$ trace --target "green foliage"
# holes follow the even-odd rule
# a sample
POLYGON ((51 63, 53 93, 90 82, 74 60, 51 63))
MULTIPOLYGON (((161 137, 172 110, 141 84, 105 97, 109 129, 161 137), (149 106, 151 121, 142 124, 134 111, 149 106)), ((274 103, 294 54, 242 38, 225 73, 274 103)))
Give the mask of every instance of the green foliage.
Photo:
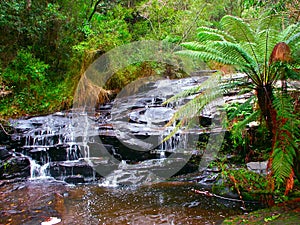
POLYGON ((167 1, 149 0, 147 1, 143 1, 137 8, 138 14, 145 19, 137 22, 134 27, 141 31, 146 29, 144 33, 139 32, 139 39, 142 38, 159 40, 166 39, 174 41, 178 43, 183 40, 189 40, 195 38, 196 28, 202 25, 209 25, 213 24, 225 15, 228 14, 239 14, 240 9, 239 4, 231 1, 223 1, 219 0, 215 1, 193 0, 181 1, 177 0, 167 1))
POLYGON ((3 74, 3 80, 12 85, 13 89, 17 92, 21 92, 24 90, 31 90, 35 91, 36 87, 44 84, 47 78, 46 77, 47 70, 50 66, 43 62, 33 57, 33 55, 28 51, 22 50, 18 52, 18 53, 15 59, 12 61, 3 74))
POLYGON ((105 86, 106 89, 120 90, 128 84, 135 80, 139 77, 139 71, 140 73, 139 66, 135 65, 131 65, 121 71, 116 72, 107 82, 105 86))
POLYGON ((246 130, 251 122, 259 120, 261 112, 258 110, 254 111, 253 109, 253 105, 251 103, 253 100, 254 96, 253 96, 243 103, 234 103, 227 105, 225 105, 225 109, 227 116, 228 121, 227 128, 228 126, 231 130, 231 134, 230 138, 232 142, 233 146, 231 147, 236 148, 238 148, 242 146, 247 149, 247 142, 249 142, 248 137, 247 131, 246 130))
POLYGON ((221 159, 220 161, 211 163, 209 166, 211 167, 215 167, 219 168, 221 172, 220 175, 220 181, 213 185, 213 193, 224 194, 228 193, 228 190, 236 192, 239 196, 241 201, 263 201, 267 196, 272 193, 267 189, 268 183, 266 179, 265 175, 256 173, 245 168, 238 168, 230 165, 227 159, 221 159))
POLYGON ((265 217, 264 220, 266 222, 270 222, 275 220, 281 216, 281 214, 276 214, 278 215, 274 215, 267 217, 265 217))
POLYGON ((295 112, 291 97, 286 94, 277 93, 277 95, 273 102, 275 108, 277 112, 277 119, 278 123, 276 135, 276 140, 272 157, 273 158, 272 169, 274 173, 274 177, 277 179, 277 183, 280 187, 285 181, 285 179, 289 177, 295 164, 296 157, 297 153, 295 152, 299 151, 300 124, 299 119, 299 112, 295 112))
MULTIPOLYGON (((179 43, 185 40, 195 39, 196 28, 201 25, 211 25, 227 14, 240 15, 243 10, 243 6, 240 2, 224 1, 213 1, 195 0, 181 1, 177 0, 165 1, 150 0, 126 1, 119 0, 113 1, 92 1, 76 0, 71 3, 65 0, 59 1, 46 1, 40 0, 30 1, 23 0, 19 1, 0 1, 0 25, 1 29, 0 38, 0 58, 4 70, 21 50, 30 48, 30 52, 34 58, 47 65, 47 83, 55 86, 65 82, 63 90, 68 90, 64 94, 68 100, 73 92, 82 73, 96 58, 105 52, 117 46, 137 40, 148 39, 164 40, 175 43, 179 43)), ((128 76, 128 72, 118 73, 119 86, 130 82, 132 76, 128 76)), ((5 84, 11 86, 8 82, 16 75, 11 74, 5 84)), ((52 89, 62 90, 57 86, 52 89)))
POLYGON ((268 184, 264 176, 248 170, 246 169, 232 169, 228 171, 228 176, 232 176, 233 177, 235 182, 233 182, 233 179, 228 179, 229 183, 231 184, 233 188, 238 189, 242 194, 244 198, 242 199, 247 200, 252 200, 256 198, 257 201, 259 199, 261 194, 268 194, 267 186, 268 184))
POLYGON ((259 17, 257 16, 261 15, 284 14, 289 16, 293 21, 297 21, 299 19, 297 16, 297 10, 299 7, 299 1, 295 0, 264 0, 266 1, 258 0, 244 0, 246 1, 241 1, 245 10, 244 9, 243 16, 259 17))
MULTIPOLYGON (((290 77, 299 79, 299 73, 293 71, 299 63, 300 58, 294 58, 291 62, 281 61, 273 63, 269 60, 273 49, 276 44, 280 42, 286 42, 291 50, 292 54, 299 48, 300 38, 300 23, 287 25, 282 29, 280 25, 284 21, 281 16, 275 15, 260 19, 257 23, 248 23, 241 19, 230 15, 225 15, 220 22, 220 29, 214 29, 207 27, 201 27, 198 31, 198 41, 182 43, 186 50, 176 52, 180 55, 201 59, 205 62, 213 61, 234 67, 236 71, 244 72, 251 81, 240 87, 242 88, 253 89, 257 92, 256 97, 260 110, 255 111, 248 115, 240 122, 233 125, 233 136, 238 137, 241 142, 241 133, 249 122, 259 119, 260 114, 265 121, 270 135, 275 145, 273 149, 274 152, 271 158, 273 163, 274 177, 280 184, 290 176, 292 166, 295 165, 296 154, 298 133, 297 125, 293 126, 285 122, 288 120, 294 121, 297 117, 292 118, 293 112, 287 108, 284 100, 284 96, 280 95, 274 95, 275 86, 274 85, 278 80, 290 77), (280 132, 279 135, 274 132, 277 128, 280 132), (274 120, 274 114, 278 114, 274 120), (289 131, 288 128, 294 128, 289 131)), ((171 122, 177 119, 185 118, 179 122, 177 127, 183 126, 188 117, 196 115, 203 106, 216 99, 215 91, 212 91, 207 93, 201 94, 202 98, 197 97, 181 108, 172 118, 171 122)), ((221 90, 225 93, 230 86, 215 84, 214 89, 221 90)), ((196 93, 198 89, 190 90, 196 93)), ((292 103, 288 106, 292 108, 292 103)), ((245 107, 241 105, 241 110, 245 107)), ((284 85, 281 90, 284 90, 284 85)))
POLYGON ((227 104, 224 106, 227 116, 229 120, 233 120, 235 118, 239 118, 243 119, 249 117, 253 111, 253 105, 250 103, 253 101, 253 97, 251 97, 243 103, 235 102, 228 104, 227 104))
POLYGON ((2 77, 4 83, 9 85, 14 94, 12 99, 8 97, 1 99, 1 105, 0 109, 2 116, 12 116, 16 114, 30 113, 47 112, 52 111, 56 106, 61 106, 67 98, 62 95, 62 93, 67 93, 63 84, 55 85, 49 80, 48 73, 49 65, 48 65, 36 58, 27 50, 20 50, 16 57, 3 72, 2 77))

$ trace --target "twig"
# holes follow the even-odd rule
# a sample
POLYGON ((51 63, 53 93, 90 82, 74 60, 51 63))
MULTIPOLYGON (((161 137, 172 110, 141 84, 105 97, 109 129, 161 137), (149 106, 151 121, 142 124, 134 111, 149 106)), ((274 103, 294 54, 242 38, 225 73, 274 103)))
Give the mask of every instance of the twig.
POLYGON ((204 5, 202 9, 198 11, 196 16, 194 20, 190 26, 183 35, 181 39, 177 44, 179 45, 187 38, 188 34, 189 34, 196 23, 204 9, 205 9, 206 5, 204 5))
POLYGON ((8 133, 3 126, 1 122, 0 125, 3 131, 6 135, 12 135, 8 133))

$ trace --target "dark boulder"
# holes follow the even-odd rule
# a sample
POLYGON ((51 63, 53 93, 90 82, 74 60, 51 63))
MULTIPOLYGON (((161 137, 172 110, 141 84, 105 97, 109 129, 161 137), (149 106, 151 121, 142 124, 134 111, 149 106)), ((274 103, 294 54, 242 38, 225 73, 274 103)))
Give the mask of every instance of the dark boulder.
POLYGON ((29 177, 30 175, 30 162, 28 158, 20 154, 13 154, 4 150, 0 151, 3 155, 3 159, 0 160, 0 179, 4 180, 5 179, 9 179, 29 177))

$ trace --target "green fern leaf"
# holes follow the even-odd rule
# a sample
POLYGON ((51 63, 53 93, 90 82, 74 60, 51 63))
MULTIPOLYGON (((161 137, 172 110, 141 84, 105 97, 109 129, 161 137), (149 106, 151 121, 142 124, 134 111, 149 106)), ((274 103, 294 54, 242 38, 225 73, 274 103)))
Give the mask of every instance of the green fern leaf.
POLYGON ((197 36, 198 37, 198 41, 200 42, 213 41, 223 41, 224 39, 224 37, 219 34, 214 33, 205 31, 201 31, 203 32, 199 32, 197 36))
POLYGON ((231 117, 228 117, 229 120, 233 120, 236 116, 242 112, 243 112, 249 108, 250 104, 254 99, 255 96, 250 97, 246 102, 245 102, 239 105, 236 109, 230 116, 231 117))
POLYGON ((242 132, 250 122, 255 121, 259 118, 261 112, 259 111, 261 110, 256 110, 258 111, 255 111, 245 119, 239 122, 235 123, 232 129, 233 138, 234 137, 241 137, 241 134, 242 132))
POLYGON ((204 33, 208 32, 209 33, 213 33, 222 37, 222 40, 225 40, 231 42, 235 42, 235 41, 234 37, 230 35, 226 32, 222 30, 210 28, 208 27, 200 27, 196 30, 199 32, 198 35, 203 32, 204 33))
POLYGON ((225 30, 238 41, 241 42, 254 42, 255 38, 254 40, 253 32, 254 33, 249 24, 245 23, 242 19, 230 15, 226 15, 228 16, 224 16, 221 20, 220 23, 224 30, 225 30))
POLYGON ((298 24, 293 24, 289 25, 285 30, 284 29, 280 35, 280 39, 283 40, 288 40, 292 38, 290 37, 292 37, 299 33, 300 31, 300 22, 296 23, 298 24))

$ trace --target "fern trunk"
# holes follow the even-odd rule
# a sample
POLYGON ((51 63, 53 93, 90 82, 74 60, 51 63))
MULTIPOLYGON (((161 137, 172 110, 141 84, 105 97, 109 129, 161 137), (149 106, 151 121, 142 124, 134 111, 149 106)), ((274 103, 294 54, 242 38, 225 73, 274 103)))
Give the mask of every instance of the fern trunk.
POLYGON ((264 86, 259 86, 256 88, 258 103, 262 113, 262 115, 266 123, 267 128, 269 132, 270 137, 272 140, 272 148, 274 144, 274 138, 276 134, 276 128, 277 120, 276 118, 277 114, 275 109, 274 108, 272 103, 273 95, 272 90, 273 92, 272 85, 266 85, 264 86))

